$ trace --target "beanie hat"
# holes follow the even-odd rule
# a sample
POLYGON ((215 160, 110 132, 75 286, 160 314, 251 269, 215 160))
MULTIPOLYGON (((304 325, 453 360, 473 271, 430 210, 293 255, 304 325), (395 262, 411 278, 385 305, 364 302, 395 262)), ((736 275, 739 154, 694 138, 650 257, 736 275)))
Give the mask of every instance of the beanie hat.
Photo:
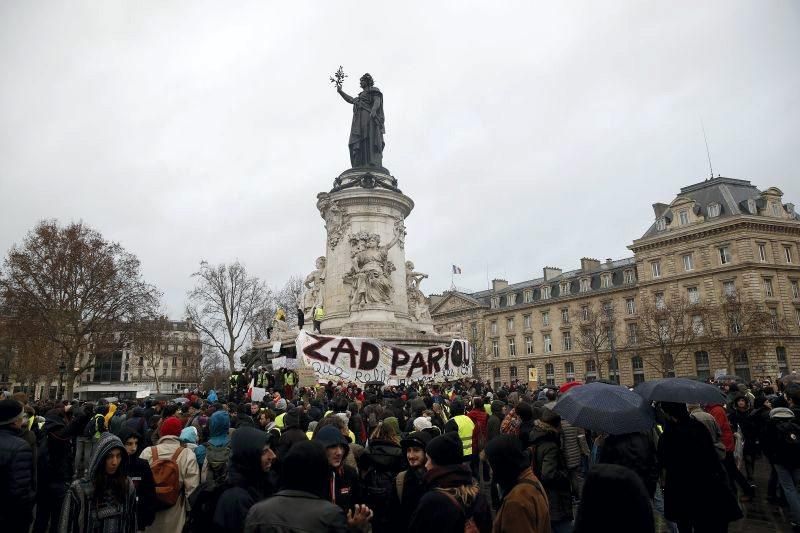
POLYGON ((463 447, 458 435, 452 432, 448 432, 443 435, 433 438, 428 444, 426 448, 426 453, 433 463, 438 466, 456 465, 462 463, 464 459, 463 454, 463 447))
POLYGON ((176 417, 170 417, 163 421, 159 430, 159 434, 162 436, 180 436, 182 429, 182 424, 180 420, 176 417))
POLYGON ((401 433, 398 420, 396 417, 388 417, 384 419, 383 419, 382 423, 391 427, 392 427, 397 435, 400 435, 401 433))
POLYGON ((283 418, 284 426, 286 429, 299 426, 300 422, 299 414, 296 408, 292 407, 287 410, 283 418))
POLYGON ((433 437, 430 433, 423 431, 416 431, 409 434, 405 438, 401 440, 401 445, 404 450, 410 447, 417 447, 425 450, 433 437))
POLYGON ((340 445, 346 447, 348 446, 348 442, 342 434, 338 427, 331 425, 320 428, 314 437, 314 440, 319 442, 326 448, 332 447, 340 445))
POLYGON ((413 421, 413 426, 415 431, 421 431, 427 428, 433 427, 429 418, 424 416, 420 416, 413 421))
POLYGON ((0 426, 10 425, 12 423, 24 413, 23 405, 17 401, 12 399, 8 399, 0 401, 0 426))
POLYGON ((769 418, 790 419, 795 417, 794 413, 791 409, 784 407, 778 407, 772 409, 769 413, 769 418))

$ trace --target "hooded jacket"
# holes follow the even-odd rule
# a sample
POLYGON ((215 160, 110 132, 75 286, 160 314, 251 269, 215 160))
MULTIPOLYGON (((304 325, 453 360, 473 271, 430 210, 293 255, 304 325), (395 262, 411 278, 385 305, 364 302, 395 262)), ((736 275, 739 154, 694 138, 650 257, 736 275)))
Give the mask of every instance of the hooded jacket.
POLYGON ((32 519, 32 514, 35 493, 33 487, 33 452, 29 444, 19 436, 19 432, 10 426, 0 426, 0 514, 3 518, 3 530, 14 531, 27 531, 32 519))
POLYGON ((530 445, 532 449, 532 460, 534 467, 534 473, 545 487, 550 505, 550 517, 552 522, 559 522, 572 519, 572 505, 570 484, 567 470, 562 457, 560 446, 560 436, 557 429, 537 419, 530 434, 530 445))
POLYGON ((428 532, 445 533, 463 533, 467 517, 471 517, 480 531, 484 533, 491 531, 492 525, 491 511, 487 501, 472 478, 470 470, 462 465, 453 465, 449 466, 436 466, 425 474, 424 478, 429 490, 422 498, 411 519, 408 530, 420 533, 428 532))
POLYGON ((500 430, 503 418, 504 418, 502 412, 504 405, 502 401, 496 400, 491 402, 491 413, 488 419, 487 423, 488 439, 491 440, 500 434, 500 430))
MULTIPOLYGON (((337 468, 329 467, 330 472, 324 495, 330 501, 338 505, 346 512, 354 508, 355 503, 363 503, 360 478, 357 470, 345 464, 345 460, 349 453, 349 445, 336 426, 326 426, 319 430, 314 440, 320 442, 326 449, 338 445, 343 446, 344 454, 341 465, 337 468)), ((284 472, 285 475, 291 475, 291 472, 284 472)))
POLYGON ((650 435, 645 433, 631 433, 620 435, 609 435, 605 440, 599 454, 598 463, 605 463, 614 464, 626 467, 637 473, 645 487, 650 498, 654 497, 656 486, 660 472, 658 467, 655 443, 650 435))
POLYGON ((74 533, 93 533, 97 531, 107 532, 133 533, 137 530, 136 507, 136 492, 127 472, 126 451, 120 439, 111 433, 104 433, 95 445, 86 476, 82 479, 73 482, 63 503, 59 527, 59 531, 74 533), (127 483, 127 492, 124 501, 118 502, 109 495, 105 496, 99 507, 95 493, 94 478, 97 471, 104 468, 107 455, 114 449, 120 450, 122 460, 118 468, 121 469, 127 483), (105 518, 97 518, 100 513, 105 518))
POLYGON ((203 460, 201 475, 202 481, 207 481, 209 473, 209 467, 206 459, 209 445, 220 447, 228 446, 230 442, 229 432, 230 426, 230 418, 227 412, 223 411, 217 411, 211 415, 208 425, 209 427, 209 435, 208 444, 200 445, 195 449, 195 455, 199 463, 201 456, 203 460))
MULTIPOLYGON (((137 503, 137 524, 140 531, 152 524, 155 516, 155 483, 149 463, 135 455, 128 455, 126 450, 128 475, 132 482, 136 491, 137 503)), ((120 433, 120 439, 123 444, 130 438, 134 437, 141 441, 141 435, 125 426, 120 433)))
POLYGON ((268 497, 274 492, 271 472, 264 473, 261 466, 261 458, 264 447, 268 442, 269 436, 266 432, 246 427, 236 430, 231 440, 231 454, 226 483, 229 487, 222 493, 217 504, 214 515, 214 524, 224 532, 238 532, 243 530, 245 519, 250 508, 256 503, 268 497))

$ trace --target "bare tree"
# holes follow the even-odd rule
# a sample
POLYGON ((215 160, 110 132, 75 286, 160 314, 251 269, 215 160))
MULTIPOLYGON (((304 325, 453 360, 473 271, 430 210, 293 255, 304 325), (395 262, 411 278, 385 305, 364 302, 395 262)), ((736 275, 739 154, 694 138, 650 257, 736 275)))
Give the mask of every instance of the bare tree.
POLYGON ((160 292, 142 280, 139 260, 116 243, 106 241, 100 233, 80 222, 62 226, 52 220, 41 222, 27 234, 22 244, 13 246, 5 260, 0 275, 0 295, 16 329, 12 336, 15 342, 34 335, 58 353, 66 372, 66 397, 71 398, 76 377, 93 366, 92 345, 121 350, 130 339, 142 316, 154 316, 159 306, 160 292))
POLYGON ((301 299, 304 288, 303 279, 299 276, 291 276, 277 294, 276 301, 276 305, 285 311, 287 324, 291 328, 297 327, 297 315, 296 311, 301 304, 301 299))
POLYGON ((690 359, 694 345, 702 333, 692 317, 698 315, 700 308, 694 304, 690 304, 686 298, 676 296, 670 299, 663 293, 657 293, 653 298, 643 292, 639 303, 636 342, 635 348, 642 356, 643 362, 656 370, 664 377, 674 375, 675 368, 690 359))
POLYGON ((194 288, 188 294, 187 315, 201 333, 202 341, 205 345, 216 348, 226 357, 231 372, 235 371, 236 355, 250 339, 250 333, 258 316, 264 313, 269 306, 270 292, 266 285, 256 277, 249 276, 244 265, 237 261, 229 265, 223 264, 213 266, 202 260, 199 271, 191 275, 197 280, 194 288))
POLYGON ((702 324, 699 338, 702 344, 710 348, 724 359, 729 374, 735 374, 736 359, 740 357, 746 358, 748 353, 754 353, 764 349, 767 341, 787 335, 788 329, 785 320, 777 315, 777 309, 773 312, 756 302, 742 299, 738 294, 726 295, 719 304, 707 304, 702 309, 702 324))
POLYGON ((224 359, 219 350, 208 346, 204 346, 201 360, 199 382, 203 390, 218 390, 226 385, 230 375, 229 371, 225 368, 224 359))
POLYGON ((588 353, 595 365, 598 378, 603 379, 603 365, 608 366, 610 372, 611 344, 613 338, 616 319, 614 308, 612 302, 605 302, 600 305, 588 304, 573 312, 574 318, 579 327, 579 334, 576 339, 576 343, 581 350, 588 353))

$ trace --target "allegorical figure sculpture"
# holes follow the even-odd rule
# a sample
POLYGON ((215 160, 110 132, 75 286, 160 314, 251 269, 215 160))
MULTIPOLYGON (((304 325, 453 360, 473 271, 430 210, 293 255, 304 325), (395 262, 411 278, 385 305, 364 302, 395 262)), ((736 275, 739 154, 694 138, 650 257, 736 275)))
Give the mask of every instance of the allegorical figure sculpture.
POLYGON ((353 168, 362 167, 382 167, 382 153, 385 145, 383 137, 385 133, 382 91, 375 87, 372 76, 368 73, 362 76, 360 80, 361 91, 356 97, 352 97, 343 92, 341 86, 341 77, 336 84, 337 91, 345 101, 353 105, 353 116, 349 141, 350 160, 353 168))
POLYGON ((315 265, 316 269, 305 278, 304 283, 306 290, 303 296, 303 310, 306 316, 310 316, 314 308, 322 305, 323 289, 325 278, 326 258, 322 256, 317 258, 315 265))
POLYGON ((414 271, 414 264, 410 261, 406 261, 406 286, 409 309, 409 313, 416 322, 431 320, 429 309, 426 298, 420 289, 420 285, 423 279, 428 278, 427 274, 414 271))
POLYGON ((392 305, 393 288, 391 277, 392 272, 396 269, 394 265, 388 258, 388 251, 399 241, 399 235, 396 230, 391 242, 384 246, 380 246, 380 235, 362 231, 350 236, 351 256, 352 265, 350 270, 344 277, 343 281, 351 286, 350 309, 355 310, 370 304, 392 305))

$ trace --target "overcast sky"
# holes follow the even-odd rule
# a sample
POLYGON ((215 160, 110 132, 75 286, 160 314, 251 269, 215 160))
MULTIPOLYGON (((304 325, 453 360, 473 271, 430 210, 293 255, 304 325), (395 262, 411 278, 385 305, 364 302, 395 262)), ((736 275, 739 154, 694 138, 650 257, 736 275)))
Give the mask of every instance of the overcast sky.
POLYGON ((369 71, 384 94, 387 132, 384 163, 417 206, 407 221, 406 256, 431 277, 422 286, 427 293, 450 287, 452 263, 464 269, 455 284, 474 290, 486 288, 487 274, 514 282, 539 276, 544 265, 577 268, 581 257, 628 257, 627 247, 653 221, 652 202, 670 202, 681 188, 709 176, 701 123, 705 124, 715 174, 752 180, 760 189, 778 185, 786 200, 800 204, 800 1, 706 2, 302 2, 52 1, 4 0, 0 6, 0 250, 3 254, 41 219, 83 220, 140 257, 145 278, 163 290, 169 315, 179 318, 200 259, 216 263, 238 260, 275 287, 292 275, 306 275, 324 250, 324 225, 315 207, 316 193, 330 189, 333 178, 349 166, 347 143, 352 109, 338 97, 327 79, 341 63, 349 75, 344 89, 354 95, 360 75, 369 71))

